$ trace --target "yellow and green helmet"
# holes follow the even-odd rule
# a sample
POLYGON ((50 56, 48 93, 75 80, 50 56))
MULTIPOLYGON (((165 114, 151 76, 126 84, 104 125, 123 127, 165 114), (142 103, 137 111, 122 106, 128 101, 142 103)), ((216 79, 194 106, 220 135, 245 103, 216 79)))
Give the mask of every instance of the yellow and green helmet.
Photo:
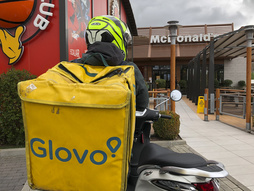
POLYGON ((91 19, 88 24, 86 31, 86 42, 88 46, 93 43, 98 41, 103 42, 107 42, 115 44, 122 52, 125 60, 127 56, 127 45, 131 43, 132 38, 129 30, 126 24, 118 18, 114 16, 106 15, 102 15, 104 16, 98 16, 91 19))

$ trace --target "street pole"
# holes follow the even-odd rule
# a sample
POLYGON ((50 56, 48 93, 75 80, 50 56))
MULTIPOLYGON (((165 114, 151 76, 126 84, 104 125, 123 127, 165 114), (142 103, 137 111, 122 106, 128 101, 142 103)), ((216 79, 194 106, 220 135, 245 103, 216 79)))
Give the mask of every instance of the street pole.
MULTIPOLYGON (((175 76, 176 65, 175 61, 176 59, 175 50, 177 34, 177 29, 179 25, 178 26, 178 21, 168 21, 168 25, 167 25, 170 32, 171 46, 170 45, 171 51, 171 56, 170 54, 171 59, 170 68, 170 91, 172 91, 176 88, 175 85, 175 80, 176 74, 175 76)), ((171 102, 171 111, 175 112, 175 103, 172 99, 171 102)))
POLYGON ((251 71, 252 53, 252 44, 253 36, 254 26, 249 26, 246 30, 247 47, 246 64, 246 130, 247 132, 251 132, 251 71))
MULTIPOLYGON (((171 57, 170 72, 170 91, 173 91, 175 88, 175 44, 171 44, 171 57)), ((175 112, 175 101, 171 100, 171 111, 175 112)))

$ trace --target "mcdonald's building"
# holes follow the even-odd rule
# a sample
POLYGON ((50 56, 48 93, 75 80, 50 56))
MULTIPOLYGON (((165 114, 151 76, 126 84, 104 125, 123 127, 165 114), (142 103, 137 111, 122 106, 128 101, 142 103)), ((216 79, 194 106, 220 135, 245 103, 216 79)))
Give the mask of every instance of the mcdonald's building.
MULTIPOLYGON (((233 81, 233 85, 237 83, 240 80, 246 80, 246 55, 244 51, 239 51, 244 48, 240 46, 247 42, 245 42, 245 34, 243 34, 243 42, 239 41, 240 36, 239 36, 237 31, 234 31, 234 27, 233 23, 228 24, 198 25, 179 26, 177 30, 177 34, 175 50, 176 64, 176 79, 178 83, 182 80, 188 81, 188 68, 190 68, 190 64, 197 55, 202 55, 202 51, 207 48, 212 40, 213 42, 216 38, 220 38, 226 34, 235 34, 231 41, 227 41, 228 46, 223 47, 220 45, 215 49, 216 53, 214 59, 214 80, 218 81, 219 84, 223 84, 224 79, 229 79, 233 81), (235 42, 238 38, 238 44, 235 42)), ((171 41, 170 32, 167 27, 148 27, 146 28, 138 28, 138 36, 135 36, 133 42, 133 50, 130 57, 133 57, 133 61, 138 65, 150 87, 151 88, 156 88, 156 79, 165 79, 167 88, 169 88, 170 75, 171 41)), ((202 60, 206 60, 209 62, 208 58, 209 50, 204 59, 202 56, 202 60)), ((208 70, 208 64, 205 69, 208 70)))
MULTIPOLYGON (((188 99, 197 104, 199 96, 205 95, 207 101, 209 99, 209 113, 214 113, 215 107, 215 101, 220 99, 214 88, 223 87, 226 81, 232 81, 232 87, 236 87, 241 82, 246 82, 245 90, 243 90, 246 101, 242 110, 243 116, 246 120, 246 129, 249 133, 251 129, 251 98, 253 95, 254 89, 252 88, 251 77, 253 73, 253 58, 254 52, 253 48, 254 40, 254 25, 244 26, 235 31, 233 24, 220 24, 218 25, 194 25, 177 27, 176 34, 171 34, 170 27, 160 27, 138 28, 138 36, 134 37, 134 41, 132 49, 132 59, 140 68, 149 86, 150 90, 158 88, 160 78, 165 82, 166 88, 170 88, 170 80, 176 80, 179 84, 175 87, 180 89, 184 95, 185 93, 188 99), (171 78, 171 63, 172 59, 174 63, 175 77, 171 78), (183 85, 185 86, 184 92, 183 85)), ((216 105, 216 113, 219 108, 223 109, 216 105)))

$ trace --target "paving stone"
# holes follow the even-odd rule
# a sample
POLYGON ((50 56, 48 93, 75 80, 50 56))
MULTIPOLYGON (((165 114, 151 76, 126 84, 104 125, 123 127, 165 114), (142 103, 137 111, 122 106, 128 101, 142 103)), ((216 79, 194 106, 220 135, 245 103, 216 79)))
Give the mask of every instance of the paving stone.
POLYGON ((26 169, 26 165, 25 156, 23 155, 15 155, 13 156, 0 156, 0 191, 20 191, 23 187, 25 183, 27 178, 26 169))

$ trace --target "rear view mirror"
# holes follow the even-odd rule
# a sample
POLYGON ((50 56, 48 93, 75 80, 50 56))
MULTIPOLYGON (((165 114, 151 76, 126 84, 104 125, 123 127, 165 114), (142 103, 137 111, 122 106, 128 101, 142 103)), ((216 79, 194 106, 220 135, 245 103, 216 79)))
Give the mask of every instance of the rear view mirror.
POLYGON ((170 96, 171 99, 176 102, 181 100, 182 98, 182 93, 178 90, 174 89, 176 90, 171 91, 170 96))

